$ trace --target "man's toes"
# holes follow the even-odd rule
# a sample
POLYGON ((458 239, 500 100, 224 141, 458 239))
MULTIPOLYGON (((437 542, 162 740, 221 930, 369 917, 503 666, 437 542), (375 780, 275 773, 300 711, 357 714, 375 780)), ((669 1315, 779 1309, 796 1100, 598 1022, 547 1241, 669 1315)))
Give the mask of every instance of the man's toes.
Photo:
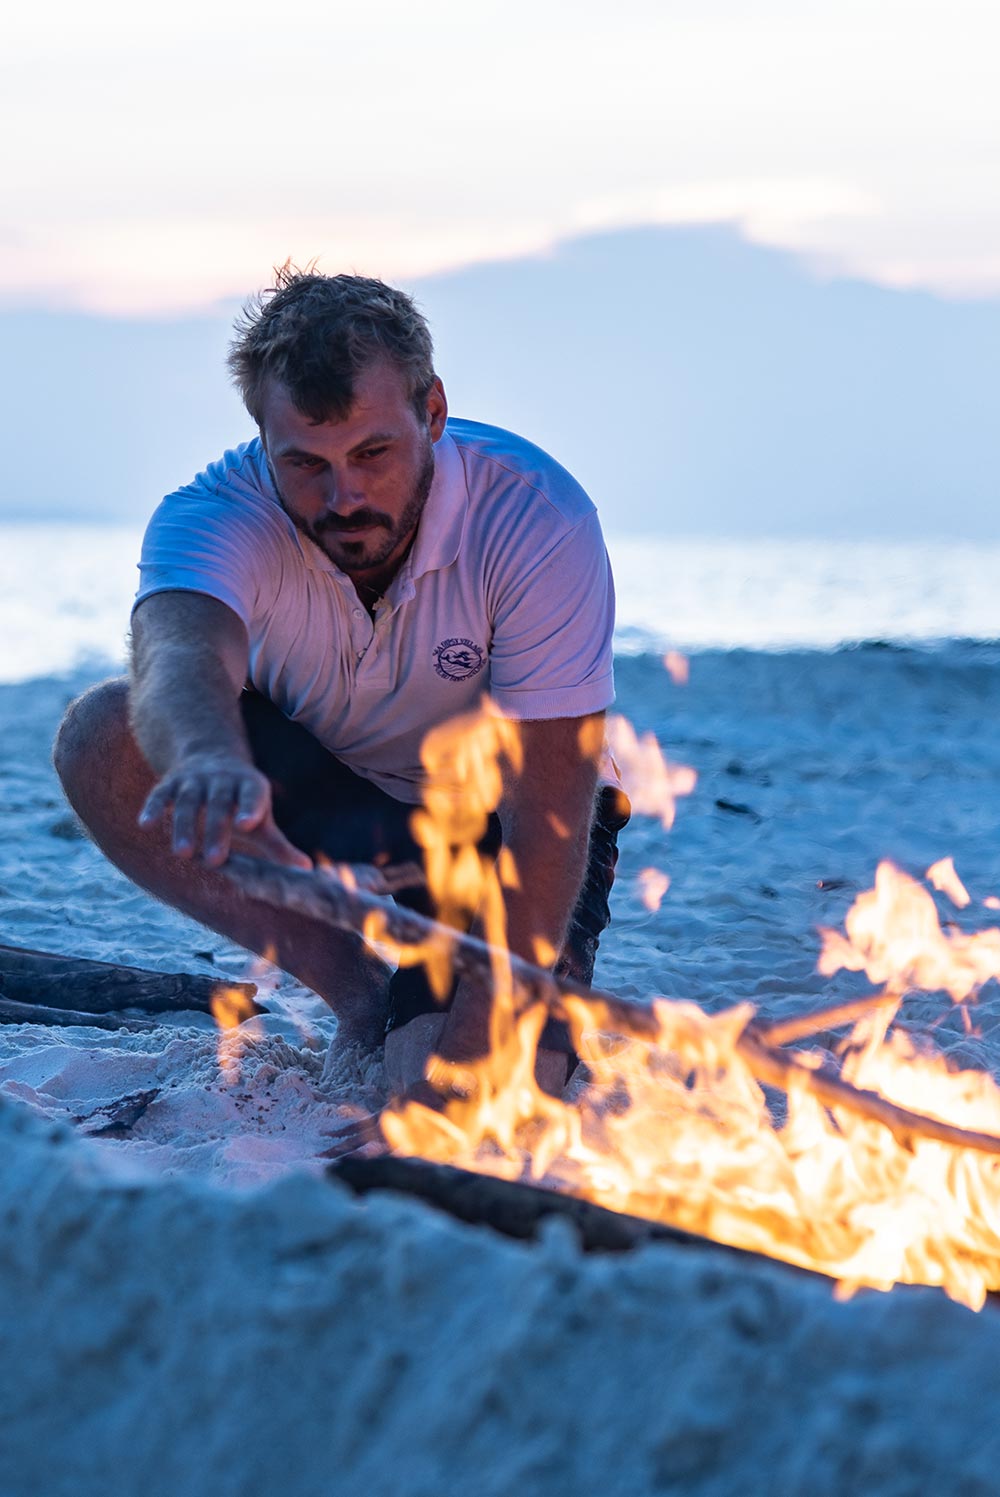
POLYGON ((391 1095, 399 1095, 424 1078, 427 1060, 436 1048, 446 1017, 444 1011, 419 1015, 404 1025, 388 1034, 385 1041, 385 1075, 387 1092, 391 1095))

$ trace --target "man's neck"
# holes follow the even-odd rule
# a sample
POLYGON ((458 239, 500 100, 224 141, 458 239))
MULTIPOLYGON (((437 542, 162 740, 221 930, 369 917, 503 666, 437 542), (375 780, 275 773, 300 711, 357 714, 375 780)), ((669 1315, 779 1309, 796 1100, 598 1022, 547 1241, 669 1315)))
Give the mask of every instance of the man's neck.
POLYGON ((416 535, 416 528, 401 553, 383 566, 362 572, 351 574, 351 579, 359 599, 370 615, 374 617, 377 602, 383 597, 402 568, 410 554, 416 535))
POLYGON ((384 585, 359 580, 356 576, 352 580, 358 599, 374 621, 377 606, 389 584, 387 581, 384 585))

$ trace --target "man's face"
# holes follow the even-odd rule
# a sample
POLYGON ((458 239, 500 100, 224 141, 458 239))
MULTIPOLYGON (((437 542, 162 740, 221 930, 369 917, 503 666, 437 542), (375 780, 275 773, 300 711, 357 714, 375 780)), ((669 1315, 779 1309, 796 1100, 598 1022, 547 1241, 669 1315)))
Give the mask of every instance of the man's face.
POLYGON ((356 580, 384 586, 406 554, 426 502, 434 472, 433 444, 443 433, 448 408, 439 380, 427 398, 425 421, 419 419, 410 400, 404 376, 395 365, 381 359, 368 365, 356 379, 354 401, 344 420, 316 423, 297 410, 284 387, 272 381, 265 395, 260 428, 279 499, 294 523, 342 570, 356 580))

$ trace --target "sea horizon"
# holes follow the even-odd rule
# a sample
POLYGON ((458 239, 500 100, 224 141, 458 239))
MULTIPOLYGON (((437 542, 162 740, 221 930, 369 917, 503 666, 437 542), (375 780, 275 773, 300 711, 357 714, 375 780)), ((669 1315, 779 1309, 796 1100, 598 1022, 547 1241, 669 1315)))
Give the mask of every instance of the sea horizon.
MULTIPOLYGON (((838 540, 611 535, 606 537, 616 579, 617 606, 616 653, 628 655, 743 649, 770 651, 827 650, 869 642, 932 647, 954 640, 1000 640, 1000 542, 838 540)), ((70 671, 82 665, 113 666, 123 660, 143 526, 87 520, 60 521, 0 520, 0 629, 7 644, 0 657, 0 681, 13 682, 70 671)))

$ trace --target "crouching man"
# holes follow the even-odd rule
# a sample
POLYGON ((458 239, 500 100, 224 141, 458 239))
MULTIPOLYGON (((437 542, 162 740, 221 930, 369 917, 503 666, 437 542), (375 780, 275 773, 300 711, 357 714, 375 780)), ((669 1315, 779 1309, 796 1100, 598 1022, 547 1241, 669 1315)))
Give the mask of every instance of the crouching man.
MULTIPOLYGON (((431 1038, 444 1057, 461 1062, 481 1053, 487 1032, 482 998, 458 987, 443 1015, 421 967, 391 972, 358 938, 245 897, 218 871, 233 849, 303 869, 317 856, 357 863, 423 863, 410 821, 422 791, 421 745, 428 731, 477 707, 485 695, 520 725, 523 759, 488 827, 483 850, 510 850, 519 878, 504 894, 510 948, 529 960, 556 952, 555 969, 588 982, 608 910, 618 831, 629 815, 623 793, 599 779, 600 720, 612 700, 612 578, 594 506, 573 479, 548 456, 515 434, 449 417, 425 321, 408 296, 373 279, 285 271, 239 322, 229 365, 260 433, 162 501, 145 534, 133 620, 130 678, 95 687, 69 709, 56 742, 55 761, 68 798, 106 856, 152 894, 292 973, 331 1004, 345 1040, 386 1044, 387 1064, 400 1085, 419 1077, 431 1038)), ((429 913, 426 890, 416 887, 396 897, 429 913)), ((557 1053, 564 1042, 551 1025, 545 1046, 557 1053)))

